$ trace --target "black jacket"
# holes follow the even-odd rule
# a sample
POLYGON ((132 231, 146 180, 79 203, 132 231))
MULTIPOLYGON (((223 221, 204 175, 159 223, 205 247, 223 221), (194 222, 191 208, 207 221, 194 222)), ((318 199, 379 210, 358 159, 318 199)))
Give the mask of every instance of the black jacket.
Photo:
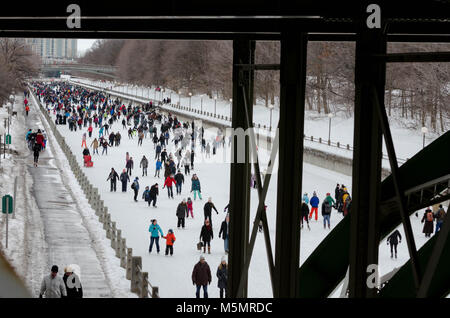
POLYGON ((155 186, 157 185, 153 185, 150 189, 150 194, 149 192, 150 197, 155 198, 157 194, 158 195, 159 195, 159 191, 158 187, 155 186))
POLYGON ((180 184, 184 183, 184 175, 180 172, 178 173, 174 176, 175 181, 177 182, 175 183, 182 185, 180 184))
POLYGON ((301 208, 301 216, 304 217, 308 217, 310 210, 309 211, 309 206, 305 203, 303 201, 301 208))
POLYGON ((401 241, 402 238, 400 232, 397 230, 395 230, 387 239, 387 243, 393 244, 394 245, 398 244, 398 238, 401 241))
POLYGON ((226 221, 224 220, 221 225, 220 231, 219 233, 219 237, 221 237, 222 232, 223 234, 222 238, 224 239, 224 240, 228 238, 228 226, 226 221))
POLYGON ((119 180, 119 176, 116 171, 112 171, 114 172, 110 172, 109 177, 108 175, 107 181, 110 180, 112 181, 110 182, 116 182, 117 180, 118 178, 119 180))
POLYGON ((128 173, 124 172, 122 172, 120 176, 120 178, 121 182, 126 183, 124 182, 130 181, 130 179, 128 173))
MULTIPOLYGON (((77 292, 77 288, 75 286, 71 288, 68 287, 68 283, 67 282, 68 276, 64 275, 63 278, 64 283, 66 287, 67 294, 67 298, 83 298, 83 292, 81 282, 80 285, 80 289, 79 287, 77 292)), ((73 284, 75 284, 75 281, 73 281, 73 284)))
POLYGON ((326 215, 330 215, 331 213, 332 207, 329 203, 328 200, 324 200, 322 204, 322 216, 326 215))
POLYGON ((218 278, 218 288, 227 288, 227 266, 222 265, 220 269, 220 266, 218 267, 216 275, 218 278))
POLYGON ((207 227, 206 225, 203 225, 202 230, 201 228, 200 239, 201 241, 208 242, 212 239, 213 239, 213 230, 211 224, 207 227))
POLYGON ((187 204, 180 203, 177 208, 176 214, 178 218, 185 218, 187 213, 187 204))
POLYGON ((218 215, 218 212, 216 208, 213 203, 207 202, 204 206, 204 213, 205 217, 208 216, 210 217, 211 215, 212 209, 214 209, 218 215))
POLYGON ((337 204, 337 201, 339 201, 341 196, 341 191, 339 187, 337 186, 335 189, 335 199, 337 204))

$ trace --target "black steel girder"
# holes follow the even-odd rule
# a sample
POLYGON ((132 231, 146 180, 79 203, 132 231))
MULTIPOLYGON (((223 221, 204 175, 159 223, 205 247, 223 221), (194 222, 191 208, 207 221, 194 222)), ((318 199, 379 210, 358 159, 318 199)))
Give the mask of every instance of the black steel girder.
POLYGON ((354 298, 376 297, 376 288, 369 288, 366 283, 368 275, 367 273, 368 265, 378 265, 379 229, 379 217, 381 181, 382 136, 377 110, 372 101, 372 91, 373 87, 380 94, 379 99, 384 99, 384 91, 386 66, 383 61, 373 61, 372 54, 386 54, 386 39, 382 29, 369 29, 361 22, 361 29, 357 37, 355 53, 355 107, 353 167, 352 174, 352 191, 353 199, 350 216, 349 297, 354 298))
MULTIPOLYGON (((229 214, 230 212, 229 246, 228 295, 233 298, 238 296, 243 297, 247 297, 247 277, 241 285, 241 290, 239 290, 240 278, 245 275, 244 265, 247 252, 249 237, 250 201, 250 179, 251 175, 250 144, 248 137, 246 137, 244 149, 237 146, 240 144, 235 135, 232 141, 230 188, 230 193, 229 214), (237 152, 245 151, 244 155, 245 163, 239 163, 237 158, 243 155, 237 152)), ((253 122, 252 116, 253 112, 252 104, 244 102, 246 97, 249 100, 253 100, 253 91, 254 71, 245 71, 234 65, 239 64, 254 64, 255 42, 250 40, 234 40, 233 45, 233 90, 232 113, 232 129, 242 128, 245 132, 249 127, 246 118, 246 108, 247 106, 248 122, 253 122), (242 86, 247 94, 244 96, 242 86)))
POLYGON ((280 64, 280 109, 279 132, 279 161, 277 193, 276 239, 275 246, 275 270, 274 297, 278 298, 291 297, 298 297, 298 277, 300 258, 300 211, 302 184, 303 160, 304 113, 305 105, 306 63, 307 49, 307 34, 291 28, 282 33, 280 64))

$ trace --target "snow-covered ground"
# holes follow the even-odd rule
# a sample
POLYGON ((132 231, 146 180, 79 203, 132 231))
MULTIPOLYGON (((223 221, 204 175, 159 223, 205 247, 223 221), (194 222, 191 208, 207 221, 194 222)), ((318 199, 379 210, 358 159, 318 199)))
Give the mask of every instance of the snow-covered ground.
MULTIPOLYGON (((201 254, 196 248, 203 222, 203 206, 209 196, 219 210, 219 215, 213 213, 212 220, 214 232, 214 238, 212 242, 211 255, 206 254, 206 259, 212 269, 213 279, 210 289, 210 297, 218 297, 216 270, 224 253, 223 240, 217 237, 221 222, 225 216, 223 209, 228 202, 229 190, 230 168, 229 164, 218 162, 199 162, 201 154, 198 150, 193 173, 198 175, 201 183, 203 200, 194 201, 194 219, 188 218, 186 222, 186 229, 177 229, 176 208, 183 198, 192 197, 190 190, 190 176, 186 176, 186 182, 183 186, 182 195, 175 196, 175 200, 168 200, 166 190, 162 190, 163 178, 153 178, 155 169, 153 144, 149 138, 144 139, 143 146, 137 146, 137 139, 128 139, 126 131, 122 129, 120 122, 115 122, 110 129, 115 132, 120 131, 122 135, 121 146, 109 148, 107 155, 93 155, 94 168, 83 168, 93 185, 98 188, 106 206, 127 240, 127 245, 133 248, 133 253, 143 257, 143 270, 148 271, 150 283, 155 286, 159 286, 161 297, 194 297, 195 292, 191 279, 191 273, 201 254), (119 174, 125 167, 125 155, 127 151, 133 159, 135 167, 132 173, 132 179, 138 175, 140 183, 138 202, 133 202, 133 195, 129 187, 127 193, 122 193, 118 183, 118 192, 110 192, 107 176, 113 166, 119 174), (165 241, 160 242, 162 252, 158 255, 154 252, 148 253, 149 238, 148 227, 152 218, 157 219, 165 235, 169 229, 173 229, 177 238, 174 247, 174 253, 172 257, 164 255, 165 241), (157 182, 160 186, 157 208, 149 207, 141 197, 145 186, 150 186, 157 182), (138 165, 144 154, 150 160, 148 176, 143 177, 138 165)), ((262 233, 258 233, 252 260, 249 271, 249 297, 272 297, 264 241, 262 233)), ((346 176, 308 164, 304 164, 303 182, 302 189, 310 195, 316 190, 321 201, 327 192, 334 193, 335 183, 346 184, 351 193, 351 177, 346 176)), ((328 233, 328 229, 323 229, 322 218, 319 214, 319 222, 311 221, 311 231, 302 230, 300 260, 302 264, 315 248, 328 233)), ((396 267, 400 267, 409 257, 405 242, 399 245, 398 259, 392 261, 385 239, 380 243, 380 276, 396 267)), ((277 175, 275 169, 266 199, 270 235, 273 249, 274 248, 276 216, 277 175)), ((87 129, 70 132, 67 125, 61 125, 57 127, 77 157, 82 161, 81 136, 87 129)), ((417 248, 419 248, 427 241, 421 233, 422 227, 419 219, 412 215, 411 220, 415 235, 417 248)), ((258 199, 257 191, 252 189, 251 202, 251 225, 255 216, 258 199)), ((323 120, 312 121, 308 119, 304 126, 317 128, 322 125, 323 120)), ((333 210, 331 218, 332 228, 343 218, 333 210)), ((171 142, 167 148, 168 153, 176 150, 171 142)), ((349 128, 344 125, 339 131, 344 134, 349 128)), ((93 137, 98 137, 98 129, 94 128, 93 137)), ((223 149, 219 149, 216 156, 221 157, 223 149)), ((403 228, 399 227, 400 233, 404 236, 403 228)), ((88 139, 88 146, 94 138, 88 139)))
MULTIPOLYGON (((10 263, 24 282, 32 297, 37 297, 43 276, 49 274, 51 264, 58 264, 62 276, 64 266, 75 263, 81 266, 81 279, 84 291, 84 297, 137 297, 130 290, 130 283, 125 277, 125 270, 120 267, 120 261, 115 257, 115 253, 105 235, 104 231, 72 173, 64 155, 47 125, 43 122, 36 102, 29 98, 32 105, 29 117, 25 117, 23 109, 23 95, 17 96, 14 110, 18 112, 18 116, 13 118, 11 127, 12 147, 16 152, 1 159, 0 172, 0 194, 13 194, 14 177, 17 177, 16 213, 15 219, 9 218, 9 235, 8 250, 5 245, 5 224, 3 215, 0 227, 1 248, 10 263), (32 168, 32 155, 26 146, 25 135, 28 128, 37 129, 45 129, 48 133, 48 148, 41 153, 41 165, 37 168, 32 168), (69 203, 63 207, 64 203, 69 203)), ((0 117, 5 110, 0 108, 0 117)))
MULTIPOLYGON (((43 274, 48 272, 46 245, 43 231, 44 227, 39 210, 31 191, 34 185, 32 176, 28 172, 26 163, 31 164, 30 153, 23 141, 25 133, 25 122, 23 104, 19 104, 19 100, 16 96, 13 110, 18 112, 18 116, 13 116, 11 121, 10 132, 13 141, 9 148, 15 152, 6 155, 5 159, 2 153, 0 164, 0 196, 7 194, 14 196, 14 181, 17 176, 17 193, 14 199, 16 211, 14 219, 10 214, 8 224, 9 231, 8 240, 8 248, 6 248, 6 215, 2 214, 0 224, 0 248, 13 268, 22 279, 30 294, 34 296, 39 289, 43 274)), ((0 108, 0 133, 5 132, 3 118, 7 117, 6 108, 0 108)), ((5 140, 2 135, 2 142, 5 140)))

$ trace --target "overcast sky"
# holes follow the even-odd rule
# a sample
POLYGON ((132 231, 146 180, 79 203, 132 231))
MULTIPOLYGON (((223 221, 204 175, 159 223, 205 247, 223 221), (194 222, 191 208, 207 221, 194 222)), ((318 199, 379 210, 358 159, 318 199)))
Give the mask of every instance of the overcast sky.
POLYGON ((93 44, 96 40, 97 39, 78 39, 77 47, 79 56, 82 56, 93 44))

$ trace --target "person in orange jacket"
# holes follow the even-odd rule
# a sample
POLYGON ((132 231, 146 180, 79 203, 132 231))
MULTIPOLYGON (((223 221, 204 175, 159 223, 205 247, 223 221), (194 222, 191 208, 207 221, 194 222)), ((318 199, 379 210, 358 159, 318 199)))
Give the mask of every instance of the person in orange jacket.
POLYGON ((169 175, 166 179, 164 183, 163 190, 167 185, 168 193, 168 197, 173 199, 173 187, 172 189, 173 184, 176 184, 176 182, 173 176, 174 175, 169 175))
POLYGON ((26 115, 27 117, 30 110, 30 107, 28 105, 25 107, 26 115))
POLYGON ((176 240, 172 229, 169 229, 168 232, 168 234, 162 238, 166 239, 166 246, 165 255, 167 256, 170 250, 170 255, 173 256, 173 245, 176 240))

